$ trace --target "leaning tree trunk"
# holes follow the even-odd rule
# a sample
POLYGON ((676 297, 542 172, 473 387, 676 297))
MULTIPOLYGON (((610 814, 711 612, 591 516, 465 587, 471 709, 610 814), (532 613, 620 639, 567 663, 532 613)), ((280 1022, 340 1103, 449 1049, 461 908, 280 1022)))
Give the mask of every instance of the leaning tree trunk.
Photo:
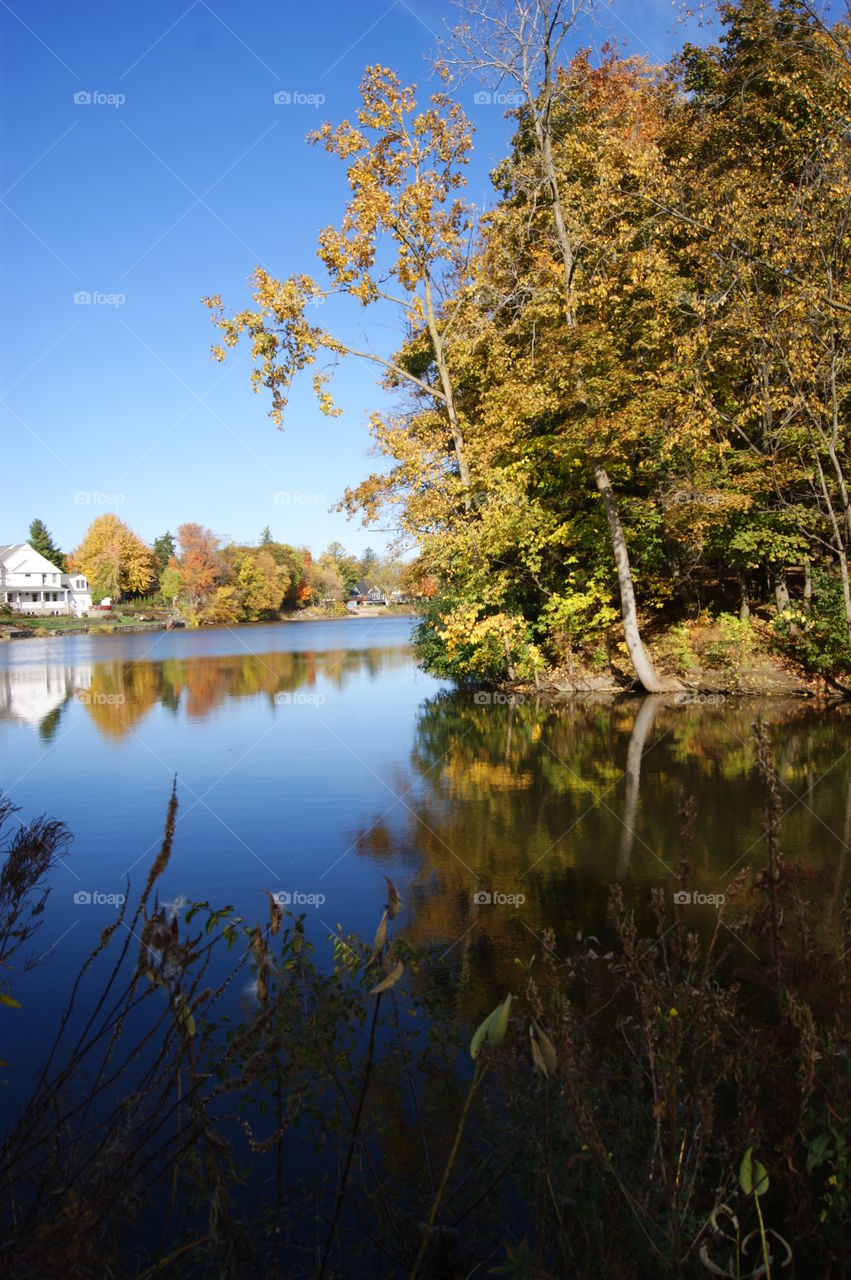
MULTIPOLYGON (((640 638, 632 579, 625 538, 618 514, 616 502, 606 470, 601 464, 594 467, 595 482, 602 496, 608 522, 619 581, 625 637, 629 655, 639 681, 647 693, 655 693, 683 688, 678 681, 663 681, 657 674, 640 638)), ((576 257, 565 223, 557 172, 552 147, 551 125, 548 110, 542 116, 531 101, 538 148, 551 196, 557 237, 561 249, 564 268, 563 292, 567 326, 572 329, 576 323, 573 301, 573 275, 576 257)), ((551 87, 548 83, 545 96, 548 101, 551 87)))
POLYGON ((682 688, 678 681, 664 680, 659 677, 644 647, 640 637, 634 591, 626 543, 609 477, 603 465, 595 465, 594 478, 602 498, 607 518, 618 576, 625 638, 629 655, 640 684, 649 693, 657 693, 682 688))

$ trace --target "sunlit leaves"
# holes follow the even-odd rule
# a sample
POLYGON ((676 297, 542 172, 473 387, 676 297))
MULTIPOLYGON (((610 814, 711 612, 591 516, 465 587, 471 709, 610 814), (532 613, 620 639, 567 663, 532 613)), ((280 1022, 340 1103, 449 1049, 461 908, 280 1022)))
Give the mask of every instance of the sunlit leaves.
POLYGON ((92 521, 81 543, 72 554, 71 559, 74 569, 85 575, 96 597, 110 597, 117 600, 125 593, 141 593, 149 589, 156 581, 156 565, 150 548, 116 515, 108 512, 92 521))

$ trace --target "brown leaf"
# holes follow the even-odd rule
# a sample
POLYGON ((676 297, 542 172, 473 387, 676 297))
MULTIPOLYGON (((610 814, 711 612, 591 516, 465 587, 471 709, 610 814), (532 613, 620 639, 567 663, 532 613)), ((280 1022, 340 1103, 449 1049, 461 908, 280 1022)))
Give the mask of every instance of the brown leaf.
POLYGON ((390 878, 384 875, 388 888, 388 907, 389 919, 394 919, 398 914, 402 905, 402 901, 399 894, 390 878))

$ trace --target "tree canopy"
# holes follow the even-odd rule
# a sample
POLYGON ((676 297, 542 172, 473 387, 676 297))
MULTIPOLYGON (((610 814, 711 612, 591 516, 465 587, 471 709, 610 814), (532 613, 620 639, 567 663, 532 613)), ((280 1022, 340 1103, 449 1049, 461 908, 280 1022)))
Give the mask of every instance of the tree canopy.
POLYGON ((435 671, 501 678, 596 652, 622 616, 623 642, 645 688, 664 687, 639 636, 638 621, 649 635, 703 610, 763 616, 781 642, 821 670, 851 665, 851 585, 849 579, 848 415, 851 362, 851 39, 846 25, 825 26, 801 0, 741 0, 719 6, 721 39, 706 49, 686 44, 669 64, 658 68, 610 49, 565 57, 558 24, 459 32, 454 69, 513 77, 518 87, 511 149, 493 173, 495 205, 483 216, 462 195, 473 132, 459 105, 442 89, 419 107, 416 91, 383 67, 367 68, 355 123, 325 124, 310 137, 346 166, 350 194, 338 225, 317 231, 324 283, 302 272, 280 281, 259 267, 253 275, 253 307, 232 313, 217 295, 205 300, 220 331, 219 360, 246 335, 252 343, 254 387, 271 391, 271 414, 280 425, 294 376, 310 368, 322 411, 334 415, 328 372, 342 355, 378 364, 394 406, 371 414, 370 430, 388 465, 347 491, 340 505, 368 521, 390 520, 418 554, 418 571, 437 585, 420 632, 421 651, 435 671), (397 306, 407 335, 392 355, 357 349, 307 318, 306 305, 333 289, 365 308, 397 306), (825 620, 844 615, 844 634, 825 620))

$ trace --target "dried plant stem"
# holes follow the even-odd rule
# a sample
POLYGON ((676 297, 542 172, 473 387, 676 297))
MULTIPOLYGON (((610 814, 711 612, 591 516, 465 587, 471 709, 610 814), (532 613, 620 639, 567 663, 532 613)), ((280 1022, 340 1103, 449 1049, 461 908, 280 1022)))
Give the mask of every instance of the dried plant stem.
POLYGON ((444 1172, 435 1198, 433 1202, 421 1245, 411 1273, 409 1280, 415 1280, 427 1249, 437 1212, 456 1158, 465 1125, 475 1092, 485 1073, 486 1069, 481 1058, 476 1061, 474 1073, 444 1172))
POLYGON ((276 1212, 274 1234, 274 1274, 275 1280, 279 1280, 280 1272, 280 1244, 283 1197, 283 1093, 280 1058, 276 1052, 276 1090, 278 1137, 276 1153, 276 1212))
POLYGON ((378 1017, 382 992, 376 996, 370 1035, 368 1053, 345 1163, 343 1174, 325 1244, 317 1280, 323 1280, 325 1273, 332 1242, 335 1236, 338 1221, 347 1184, 360 1124, 363 1108, 374 1061, 374 1050, 378 1017))

